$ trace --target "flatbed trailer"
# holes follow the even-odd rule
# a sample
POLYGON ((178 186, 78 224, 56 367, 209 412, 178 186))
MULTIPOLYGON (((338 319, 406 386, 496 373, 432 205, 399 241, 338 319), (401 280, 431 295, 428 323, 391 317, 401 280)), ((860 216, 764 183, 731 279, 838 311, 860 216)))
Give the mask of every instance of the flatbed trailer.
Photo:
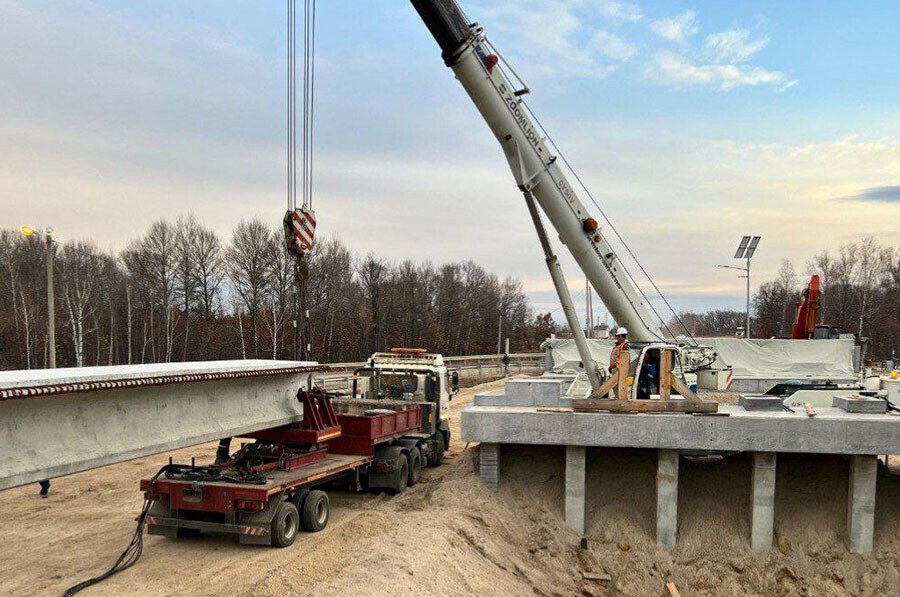
POLYGON ((146 519, 148 534, 181 537, 206 532, 236 534, 241 543, 286 546, 291 545, 300 529, 316 533, 327 526, 330 506, 325 486, 355 491, 380 488, 396 494, 417 482, 423 465, 428 462, 431 448, 428 435, 421 432, 423 424, 422 409, 416 404, 385 402, 390 408, 365 409, 365 405, 341 405, 342 414, 335 416, 330 397, 322 393, 301 391, 297 394, 304 407, 304 419, 302 423, 249 434, 256 443, 246 444, 225 462, 204 466, 170 463, 152 478, 142 479, 140 487, 151 504, 146 519))

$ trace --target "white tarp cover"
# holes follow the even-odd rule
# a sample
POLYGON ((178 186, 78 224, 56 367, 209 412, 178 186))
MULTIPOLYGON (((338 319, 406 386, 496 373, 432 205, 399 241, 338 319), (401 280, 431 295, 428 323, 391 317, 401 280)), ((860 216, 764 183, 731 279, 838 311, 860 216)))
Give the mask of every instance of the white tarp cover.
MULTIPOLYGON (((550 350, 552 361, 552 371, 582 371, 581 359, 574 341, 570 339, 548 339, 541 345, 541 349, 545 351, 550 350)), ((607 340, 589 339, 588 344, 593 359, 601 369, 606 369, 614 343, 614 340, 607 340)))
MULTIPOLYGON (((811 340, 721 338, 696 338, 699 344, 714 347, 719 356, 714 366, 718 368, 732 367, 735 378, 785 379, 802 379, 807 378, 841 380, 855 379, 853 365, 854 343, 853 339, 811 340)), ((542 348, 550 351, 554 370, 580 370, 580 358, 573 340, 565 339, 546 340, 542 348)), ((613 340, 588 340, 593 359, 603 368, 608 363, 613 340)))
POLYGON ((792 378, 855 379, 853 360, 855 342, 851 339, 807 340, 773 339, 749 339, 725 337, 712 338, 696 338, 699 344, 713 346, 719 356, 716 362, 715 367, 731 366, 735 377, 776 378, 792 378))

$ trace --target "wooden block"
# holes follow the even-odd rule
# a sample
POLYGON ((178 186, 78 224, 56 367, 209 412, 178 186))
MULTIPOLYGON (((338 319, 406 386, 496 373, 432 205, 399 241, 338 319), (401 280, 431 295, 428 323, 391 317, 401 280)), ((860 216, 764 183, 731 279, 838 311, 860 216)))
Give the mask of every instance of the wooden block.
POLYGON ((576 412, 587 411, 603 411, 623 413, 632 412, 690 413, 702 412, 706 413, 717 412, 718 404, 714 402, 681 400, 660 401, 656 400, 616 400, 576 399, 573 402, 573 408, 576 412))
POLYGON ((624 351, 620 354, 619 365, 616 371, 618 375, 616 389, 616 399, 623 400, 629 398, 628 389, 628 376, 630 369, 630 352, 624 351))
POLYGON ((660 350, 660 400, 665 401, 669 400, 670 396, 673 376, 672 373, 672 352, 668 350, 660 350))

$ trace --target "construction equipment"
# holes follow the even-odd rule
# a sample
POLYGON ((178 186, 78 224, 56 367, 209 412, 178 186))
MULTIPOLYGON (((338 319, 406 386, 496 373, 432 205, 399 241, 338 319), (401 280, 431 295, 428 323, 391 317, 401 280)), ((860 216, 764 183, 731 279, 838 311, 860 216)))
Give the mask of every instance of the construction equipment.
MULTIPOLYGON (((617 323, 630 329, 634 355, 640 363, 651 343, 667 347, 681 356, 677 359, 685 369, 694 370, 712 362, 714 354, 710 348, 681 346, 667 341, 626 269, 605 238, 598 223, 582 203, 560 167, 558 156, 553 154, 547 138, 522 98, 531 91, 523 84, 517 88, 506 75, 503 66, 522 83, 513 70, 490 43, 478 23, 471 23, 454 0, 410 0, 441 49, 445 64, 451 68, 501 145, 518 187, 523 194, 544 254, 545 260, 582 361, 593 399, 601 398, 608 389, 600 370, 591 356, 557 257, 553 251, 537 208, 539 206, 617 323)), ((698 396, 684 384, 678 389, 685 400, 675 402, 675 407, 664 405, 667 411, 702 403, 698 396)), ((618 400, 614 408, 625 410, 633 409, 628 400, 618 400)), ((673 371, 660 369, 659 375, 662 379, 673 371)), ((652 404, 641 406, 640 410, 655 410, 652 404)))
POLYGON ((421 408, 423 413, 423 431, 428 434, 431 458, 438 464, 450 443, 449 414, 450 402, 459 389, 459 371, 447 369, 442 355, 417 348, 394 348, 389 352, 380 352, 373 354, 364 366, 355 370, 352 388, 353 398, 377 407, 384 400, 400 400, 415 404, 421 408))
POLYGON ((383 402, 378 409, 367 409, 361 402, 348 399, 332 401, 332 397, 317 389, 298 392, 297 398, 303 404, 304 420, 300 423, 245 435, 256 441, 244 445, 226 460, 205 466, 169 463, 157 474, 141 481, 141 489, 150 505, 146 520, 149 534, 179 537, 205 532, 237 535, 241 543, 288 546, 293 543, 299 530, 318 532, 325 528, 329 519, 330 502, 324 488, 329 486, 358 491, 369 488, 381 488, 397 494, 418 482, 422 468, 439 464, 432 458, 422 410, 416 404, 396 401, 383 402))
POLYGON ((803 291, 799 300, 796 304, 797 308, 797 313, 792 330, 792 339, 836 339, 847 333, 844 328, 836 326, 817 324, 818 312, 820 297, 820 280, 818 275, 813 274, 807 286, 803 291))

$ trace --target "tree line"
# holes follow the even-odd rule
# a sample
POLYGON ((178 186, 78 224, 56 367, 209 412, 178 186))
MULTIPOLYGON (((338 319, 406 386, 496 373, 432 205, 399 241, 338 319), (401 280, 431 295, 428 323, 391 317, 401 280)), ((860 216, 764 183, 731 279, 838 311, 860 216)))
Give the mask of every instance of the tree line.
MULTIPOLYGON (((489 353, 497 351, 498 335, 510 339, 512 350, 534 350, 554 328, 550 316, 534 316, 518 279, 500 279, 472 261, 437 265, 406 260, 398 262, 374 255, 357 256, 336 238, 320 238, 309 260, 309 278, 298 287, 293 262, 284 249, 283 233, 256 219, 239 222, 227 242, 189 215, 173 221, 158 220, 116 256, 87 239, 53 244, 57 367, 246 358, 285 359, 309 358, 324 362, 361 362, 372 352, 398 346, 415 346, 454 355, 489 353)), ((46 245, 38 235, 26 237, 15 230, 0 230, 0 369, 44 368, 48 361, 46 245)))
MULTIPOLYGON (((840 327, 869 339, 868 356, 874 359, 891 359, 900 341, 900 248, 880 244, 870 236, 858 241, 845 244, 834 250, 823 250, 805 265, 805 275, 799 276, 794 265, 789 259, 784 259, 775 278, 761 284, 752 297, 751 331, 754 338, 790 337, 799 299, 813 273, 820 277, 820 300, 817 323, 840 327)), ((743 327, 745 315, 742 311, 720 310, 701 313, 682 313, 681 318, 695 336, 734 335, 738 327, 743 327)), ((669 324, 674 331, 678 326, 676 321, 669 324)))

